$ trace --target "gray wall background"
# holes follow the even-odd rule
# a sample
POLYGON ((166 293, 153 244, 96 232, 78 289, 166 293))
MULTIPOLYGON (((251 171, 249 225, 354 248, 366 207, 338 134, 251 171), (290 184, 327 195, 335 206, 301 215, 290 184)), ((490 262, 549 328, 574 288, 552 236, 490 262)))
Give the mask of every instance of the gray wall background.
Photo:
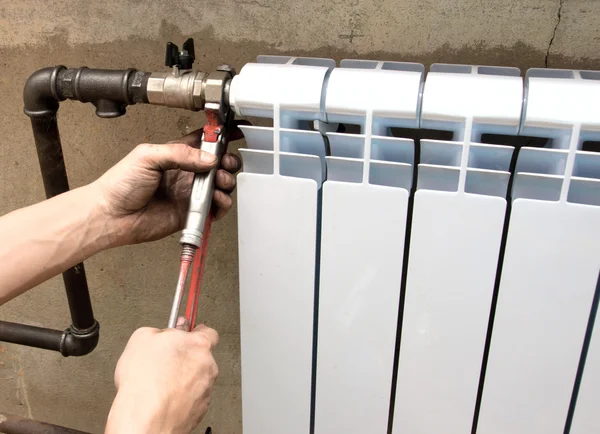
MULTIPOLYGON (((413 61, 428 64, 436 62, 516 66, 600 69, 600 2, 595 0, 331 0, 327 1, 265 0, 147 1, 135 0, 72 1, 0 0, 0 162, 0 214, 40 201, 44 195, 28 119, 22 112, 21 88, 30 73, 41 67, 56 65, 162 70, 165 42, 181 43, 189 35, 196 39, 197 67, 209 70, 226 61, 238 69, 260 54, 291 54, 301 56, 413 61)), ((100 345, 92 354, 83 358, 64 358, 58 354, 0 343, 0 410, 94 432, 101 432, 114 394, 112 377, 115 364, 130 334, 140 325, 165 326, 177 272, 178 236, 172 236, 162 241, 104 252, 86 262, 96 315, 102 325, 100 345)), ((59 121, 68 171, 73 188, 93 181, 140 142, 162 143, 202 126, 204 116, 183 111, 146 106, 130 107, 126 116, 113 120, 96 119, 92 106, 65 102, 60 109, 59 121)), ((241 419, 236 209, 214 227, 201 302, 201 318, 220 332, 221 342, 215 354, 221 370, 212 406, 201 427, 211 424, 218 434, 241 433, 241 419)), ((0 318, 63 329, 68 323, 68 312, 60 278, 56 278, 0 308, 0 318)))

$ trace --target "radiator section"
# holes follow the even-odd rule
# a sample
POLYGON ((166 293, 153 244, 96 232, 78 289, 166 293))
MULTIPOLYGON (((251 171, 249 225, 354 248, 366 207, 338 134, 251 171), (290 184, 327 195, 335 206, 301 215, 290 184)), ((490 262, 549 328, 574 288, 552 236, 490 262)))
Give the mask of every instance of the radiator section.
POLYGON ((273 64, 250 64, 245 67, 234 86, 236 109, 245 114, 274 116, 274 128, 245 127, 244 131, 249 149, 242 151, 245 172, 238 176, 238 215, 239 237, 243 423, 244 434, 284 433, 304 434, 309 432, 311 407, 314 304, 318 196, 323 179, 325 147, 322 136, 318 132, 290 130, 285 127, 320 117, 322 85, 329 68, 321 66, 299 65, 295 69, 273 64), (302 86, 291 86, 299 80, 302 86), (243 83, 247 78, 252 86, 243 83))
POLYGON ((329 133, 328 179, 323 186, 323 201, 317 356, 315 418, 315 434, 385 432, 387 428, 399 301, 409 192, 411 187, 414 158, 414 144, 413 140, 389 137, 389 126, 416 126, 423 71, 422 65, 381 62, 377 63, 353 61, 350 65, 344 62, 330 74, 326 97, 326 120, 360 125, 361 134, 329 133))

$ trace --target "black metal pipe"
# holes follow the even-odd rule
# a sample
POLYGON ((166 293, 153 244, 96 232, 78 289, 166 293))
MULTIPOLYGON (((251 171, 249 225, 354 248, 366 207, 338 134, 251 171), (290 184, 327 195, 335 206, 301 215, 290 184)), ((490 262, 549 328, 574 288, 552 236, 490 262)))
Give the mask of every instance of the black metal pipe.
POLYGON ((31 123, 45 191, 47 199, 53 197, 69 190, 69 186, 63 156, 61 142, 58 129, 56 113, 46 115, 31 117, 31 123))
POLYGON ((67 294, 70 313, 72 321, 72 327, 76 333, 87 334, 88 331, 94 328, 97 324, 94 317, 85 271, 83 263, 80 263, 70 268, 63 273, 63 280, 67 294))
POLYGON ((137 103, 148 103, 147 97, 146 86, 150 74, 138 71, 134 69, 119 70, 92 69, 85 67, 74 69, 61 69, 57 72, 56 93, 59 98, 73 99, 82 102, 91 102, 96 108, 96 113, 99 117, 106 118, 118 117, 125 114, 125 106, 137 103))
POLYGON ((40 69, 32 74, 28 79, 25 85, 23 94, 24 100, 24 111, 30 118, 54 115, 58 112, 59 101, 65 100, 56 93, 56 84, 58 73, 66 68, 62 66, 53 67, 40 69))
POLYGON ((19 344, 45 349, 55 351, 61 352, 61 343, 64 339, 65 332, 62 331, 16 323, 0 321, 0 333, 4 341, 19 344))
POLYGON ((23 324, 4 321, 0 321, 0 336, 2 341, 7 342, 60 352, 64 356, 80 356, 88 354, 97 346, 99 339, 99 325, 95 320, 93 326, 87 330, 79 330, 71 326, 64 331, 45 328, 23 324))
POLYGON ((57 113, 60 101, 67 99, 77 100, 81 102, 90 102, 96 106, 96 114, 100 117, 116 117, 125 114, 125 106, 140 103, 147 103, 147 84, 150 73, 130 69, 124 70, 93 69, 85 67, 69 69, 63 66, 59 66, 52 68, 43 68, 33 73, 26 82, 24 89, 24 111, 31 118, 47 116, 57 113))
MULTIPOLYGON (((52 68, 44 68, 33 73, 27 81, 24 90, 24 111, 30 118, 46 195, 48 199, 69 190, 69 186, 57 121, 57 114, 60 100, 71 99, 94 104, 97 116, 108 118, 124 115, 126 106, 140 102, 148 102, 146 90, 149 73, 140 72, 133 69, 123 70, 109 70, 82 68, 68 69, 62 65, 52 68)), ((81 356, 89 353, 96 347, 99 337, 99 325, 94 316, 84 266, 80 263, 62 273, 73 325, 66 330, 62 331, 0 321, 0 341, 4 341, 57 351, 66 356, 81 356)))
POLYGON ((51 424, 0 412, 0 432, 7 434, 89 434, 85 432, 51 424))

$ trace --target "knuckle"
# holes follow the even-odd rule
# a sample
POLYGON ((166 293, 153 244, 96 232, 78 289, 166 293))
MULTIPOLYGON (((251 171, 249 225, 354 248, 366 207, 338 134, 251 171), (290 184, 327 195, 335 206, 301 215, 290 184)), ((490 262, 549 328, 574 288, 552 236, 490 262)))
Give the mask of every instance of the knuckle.
POLYGON ((222 202, 222 207, 227 210, 231 208, 233 204, 233 200, 230 195, 226 194, 224 194, 222 202))
POLYGON ((207 327, 207 329, 210 333, 214 335, 217 341, 218 341, 219 336, 218 332, 214 329, 209 327, 207 327))
POLYGON ((238 171, 241 166, 241 160, 239 156, 235 154, 228 154, 230 168, 234 171, 238 171))
POLYGON ((237 169, 237 161, 235 155, 228 153, 222 156, 221 164, 224 170, 231 173, 231 172, 235 172, 237 169))
POLYGON ((202 369, 211 384, 216 380, 219 374, 219 368, 211 352, 210 354, 205 354, 202 358, 202 369))
POLYGON ((154 334, 155 329, 154 329, 150 327, 141 327, 134 331, 133 335, 132 333, 132 338, 135 337, 137 338, 142 337, 148 336, 152 334, 154 334))
POLYGON ((219 374, 219 370, 218 366, 214 360, 213 358, 211 369, 211 377, 213 381, 217 379, 219 374))
POLYGON ((211 345, 209 340, 207 336, 203 333, 196 333, 195 336, 195 343, 198 348, 203 349, 210 349, 211 345))
POLYGON ((145 153, 149 151, 152 147, 154 145, 147 143, 143 143, 137 145, 134 150, 139 153, 145 153))
POLYGON ((134 154, 135 155, 141 159, 144 159, 149 156, 154 152, 154 145, 146 143, 144 143, 136 146, 133 152, 134 154))
POLYGON ((235 184, 235 178, 229 173, 222 169, 218 170, 219 183, 222 187, 223 188, 232 188, 235 184))
POLYGON ((171 145, 174 149, 176 151, 181 153, 185 153, 189 154, 191 152, 192 148, 190 148, 187 144, 179 142, 171 145))
POLYGON ((227 176, 227 182, 230 188, 234 188, 236 185, 236 177, 231 174, 228 173, 227 176))
POLYGON ((131 336, 128 343, 132 344, 137 345, 136 343, 141 342, 148 340, 152 336, 157 333, 158 329, 156 329, 149 327, 141 327, 134 331, 131 336))

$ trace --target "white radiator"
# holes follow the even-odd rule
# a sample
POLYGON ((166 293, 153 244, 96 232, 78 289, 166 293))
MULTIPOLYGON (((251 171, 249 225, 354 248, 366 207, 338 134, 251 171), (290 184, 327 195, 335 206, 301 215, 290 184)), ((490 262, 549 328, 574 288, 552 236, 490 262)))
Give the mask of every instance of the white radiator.
POLYGON ((245 170, 239 175, 238 200, 243 425, 245 434, 386 434, 471 434, 525 434, 600 433, 600 330, 593 334, 600 254, 600 154, 583 150, 585 142, 600 141, 600 72, 538 69, 529 70, 524 80, 516 68, 438 64, 431 67, 426 78, 422 64, 347 60, 338 67, 329 59, 264 56, 245 66, 231 84, 230 99, 237 114, 273 118, 273 127, 243 127, 249 149, 241 149, 245 170), (483 134, 522 135, 549 139, 545 148, 521 147, 483 143, 483 134), (414 140, 391 136, 391 127, 451 131, 451 140, 414 140), (339 124, 358 126, 361 134, 337 133, 339 124))

